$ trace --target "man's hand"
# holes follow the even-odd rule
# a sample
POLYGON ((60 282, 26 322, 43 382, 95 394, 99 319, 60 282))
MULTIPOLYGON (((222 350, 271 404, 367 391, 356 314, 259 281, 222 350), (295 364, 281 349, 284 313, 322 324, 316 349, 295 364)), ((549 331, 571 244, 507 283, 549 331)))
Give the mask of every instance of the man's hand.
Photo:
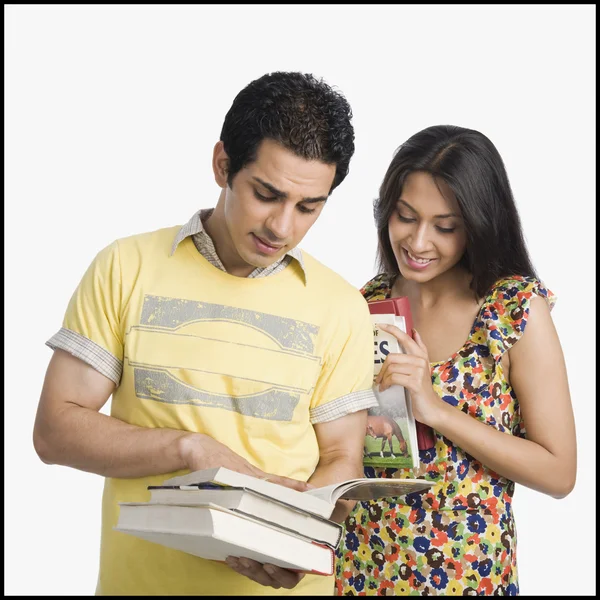
POLYGON ((218 467, 222 467, 303 492, 314 487, 305 482, 282 476, 267 473, 256 467, 224 445, 208 435, 200 434, 191 434, 180 437, 179 442, 179 448, 180 454, 187 468, 191 471, 203 470, 218 467))
POLYGON ((256 561, 246 558, 227 557, 226 562, 234 571, 264 586, 269 586, 275 589, 285 588, 286 589, 293 589, 303 578, 305 574, 291 571, 269 564, 264 565, 256 561))
MULTIPOLYGON (((290 478, 267 473, 256 467, 221 443, 206 435, 200 434, 190 434, 180 439, 180 453, 187 467, 192 471, 217 467, 223 467, 303 492, 315 487, 307 483, 290 478)), ((304 575, 271 565, 264 565, 256 561, 246 558, 227 557, 226 563, 235 571, 262 585, 278 589, 283 588, 292 589, 300 582, 304 575)))

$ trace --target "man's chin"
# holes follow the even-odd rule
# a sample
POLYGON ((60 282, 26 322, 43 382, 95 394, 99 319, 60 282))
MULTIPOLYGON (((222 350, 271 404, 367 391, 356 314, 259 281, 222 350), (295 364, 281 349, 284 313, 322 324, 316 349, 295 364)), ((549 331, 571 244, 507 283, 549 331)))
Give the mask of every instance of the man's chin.
POLYGON ((253 266, 255 268, 266 268, 281 260, 284 254, 280 253, 275 254, 277 255, 267 256, 262 254, 258 252, 254 252, 242 258, 249 266, 253 266))

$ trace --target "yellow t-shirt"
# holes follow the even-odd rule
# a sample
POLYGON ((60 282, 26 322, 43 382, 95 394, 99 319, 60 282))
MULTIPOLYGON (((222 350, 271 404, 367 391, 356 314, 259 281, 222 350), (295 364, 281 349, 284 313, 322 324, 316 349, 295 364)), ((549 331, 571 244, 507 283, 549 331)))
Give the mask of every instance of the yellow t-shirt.
MULTIPOLYGON (((49 345, 69 350, 118 383, 112 399, 110 415, 128 423, 147 428, 164 427, 208 434, 266 472, 307 481, 318 463, 319 452, 313 424, 328 421, 376 404, 372 392, 372 329, 367 305, 357 289, 304 252, 304 271, 295 260, 281 272, 264 278, 237 278, 212 266, 196 249, 188 236, 171 255, 171 246, 179 228, 169 228, 118 240, 100 252, 87 271, 69 304, 61 330, 49 345)), ((118 519, 118 502, 148 501, 147 487, 185 471, 135 479, 106 478, 103 499, 101 557, 97 595, 198 595, 333 594, 334 578, 308 574, 294 590, 275 590, 255 583, 225 566, 112 530, 118 519)))

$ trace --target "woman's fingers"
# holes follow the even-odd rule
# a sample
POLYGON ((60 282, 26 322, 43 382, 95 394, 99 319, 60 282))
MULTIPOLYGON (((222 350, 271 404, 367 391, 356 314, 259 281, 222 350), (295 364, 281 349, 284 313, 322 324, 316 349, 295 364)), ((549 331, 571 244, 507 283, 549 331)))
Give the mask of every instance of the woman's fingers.
POLYGON ((393 365, 404 365, 405 368, 413 370, 422 366, 423 362, 423 358, 414 355, 398 353, 394 353, 387 356, 381 369, 375 380, 375 384, 379 384, 385 376, 389 368, 393 365))
POLYGON ((424 351, 426 356, 428 356, 428 353, 427 348, 424 343, 420 335, 415 328, 413 331, 414 340, 421 349, 423 351, 424 351))
POLYGON ((379 389, 381 392, 384 391, 393 385, 399 385, 411 391, 412 384, 414 380, 413 375, 401 373, 388 373, 386 377, 382 381, 379 385, 379 389))
POLYGON ((376 380, 376 385, 379 385, 379 390, 382 391, 395 384, 403 385, 415 391, 421 385, 428 365, 424 359, 412 356, 400 355, 400 358, 391 358, 390 354, 391 360, 384 365, 385 369, 380 372, 376 380), (398 377, 392 382, 393 375, 404 376, 404 383, 399 383, 398 377))
POLYGON ((389 324, 383 324, 377 323, 376 326, 386 332, 394 335, 400 343, 405 352, 411 354, 420 354, 421 348, 409 335, 396 326, 389 324))

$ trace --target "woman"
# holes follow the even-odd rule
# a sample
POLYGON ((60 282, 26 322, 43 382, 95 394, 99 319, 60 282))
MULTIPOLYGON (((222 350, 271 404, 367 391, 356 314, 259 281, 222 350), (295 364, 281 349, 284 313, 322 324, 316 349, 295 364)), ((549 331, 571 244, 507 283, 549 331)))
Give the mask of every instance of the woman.
POLYGON ((366 477, 421 477, 436 483, 429 490, 386 501, 359 503, 345 523, 346 534, 338 553, 336 588, 339 595, 518 595, 515 525, 511 509, 515 482, 560 499, 574 488, 576 469, 575 428, 564 359, 550 313, 556 297, 539 280, 530 261, 503 161, 491 141, 479 132, 454 126, 433 126, 414 135, 398 149, 388 169, 375 204, 380 273, 361 290, 368 301, 400 296, 409 297, 415 327, 412 338, 393 326, 381 326, 395 335, 407 353, 388 355, 376 382, 382 390, 397 384, 409 389, 415 418, 434 429, 436 447, 420 451, 419 470, 365 467, 366 477))

